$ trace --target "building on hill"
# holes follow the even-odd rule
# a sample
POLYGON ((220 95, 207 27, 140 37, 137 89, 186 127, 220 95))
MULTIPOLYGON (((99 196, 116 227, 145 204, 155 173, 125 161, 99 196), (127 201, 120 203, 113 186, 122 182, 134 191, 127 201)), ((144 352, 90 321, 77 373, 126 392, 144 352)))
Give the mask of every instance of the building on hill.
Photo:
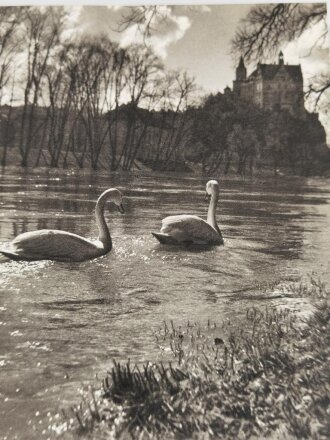
POLYGON ((292 65, 284 64, 283 52, 279 52, 278 64, 264 64, 258 63, 257 67, 248 77, 243 57, 240 58, 239 64, 236 70, 236 78, 233 83, 233 93, 240 98, 258 105, 261 109, 276 111, 285 110, 289 111, 292 115, 299 117, 304 117, 306 113, 304 106, 303 83, 302 71, 300 65, 292 65))

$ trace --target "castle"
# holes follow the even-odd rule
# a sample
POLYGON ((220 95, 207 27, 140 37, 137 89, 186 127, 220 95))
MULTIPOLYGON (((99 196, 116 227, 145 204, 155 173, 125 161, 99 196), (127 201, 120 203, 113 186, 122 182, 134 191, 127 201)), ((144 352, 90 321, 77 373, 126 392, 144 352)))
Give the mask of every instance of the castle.
MULTIPOLYGON (((242 56, 240 59, 239 64, 236 70, 236 78, 233 82, 233 93, 242 99, 251 102, 266 110, 287 110, 293 115, 299 117, 304 117, 306 113, 304 106, 303 83, 302 71, 300 65, 292 65, 284 64, 284 59, 282 51, 279 53, 278 64, 264 64, 258 63, 257 67, 247 78, 247 72, 242 56)), ((225 93, 231 92, 230 88, 226 87, 225 93)))

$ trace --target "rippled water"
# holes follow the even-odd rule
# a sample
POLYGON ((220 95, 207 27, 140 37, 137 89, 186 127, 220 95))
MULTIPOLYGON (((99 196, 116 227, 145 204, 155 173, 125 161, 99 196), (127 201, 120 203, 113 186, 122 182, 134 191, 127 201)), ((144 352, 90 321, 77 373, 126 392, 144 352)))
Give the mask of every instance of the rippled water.
POLYGON ((330 202, 330 180, 289 178, 241 180, 237 179, 221 179, 221 191, 218 209, 218 221, 225 239, 225 246, 201 251, 190 249, 163 247, 156 242, 149 232, 159 230, 161 218, 171 214, 190 213, 205 216, 207 208, 204 199, 205 179, 178 175, 112 175, 53 170, 25 172, 8 168, 0 177, 0 242, 4 242, 23 232, 41 228, 63 229, 89 237, 97 237, 93 211, 97 196, 107 187, 118 186, 125 195, 126 214, 122 216, 113 208, 107 213, 114 245, 113 251, 104 257, 82 263, 58 263, 49 261, 24 263, 0 259, 0 433, 8 438, 37 439, 48 437, 49 413, 53 414, 61 407, 78 400, 77 389, 81 383, 105 371, 111 359, 155 359, 158 351, 152 331, 164 320, 172 319, 179 324, 187 320, 205 322, 209 319, 218 322, 228 320, 239 323, 247 308, 253 305, 280 305, 293 308, 308 307, 307 299, 286 295, 279 287, 313 271, 330 282, 329 258, 330 202))

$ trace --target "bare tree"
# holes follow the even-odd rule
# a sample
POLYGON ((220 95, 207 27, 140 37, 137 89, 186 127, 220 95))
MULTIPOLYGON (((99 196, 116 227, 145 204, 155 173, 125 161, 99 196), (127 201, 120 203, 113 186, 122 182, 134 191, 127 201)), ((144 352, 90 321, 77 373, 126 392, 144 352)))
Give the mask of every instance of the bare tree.
MULTIPOLYGON (((252 8, 245 19, 243 20, 232 41, 233 52, 242 56, 248 61, 256 62, 258 60, 274 56, 281 46, 300 37, 306 30, 319 23, 323 23, 323 30, 313 43, 312 48, 326 41, 328 29, 326 19, 327 10, 326 3, 313 3, 309 4, 297 3, 280 3, 278 4, 269 4, 257 5, 252 8)), ((317 80, 310 86, 308 92, 309 96, 314 96, 317 104, 319 103, 320 99, 330 87, 330 77, 328 73, 320 85, 317 80)))
POLYGON ((52 167, 57 167, 62 154, 64 151, 66 139, 66 134, 71 113, 73 97, 72 88, 66 67, 70 56, 71 44, 67 44, 60 48, 52 59, 52 63, 48 65, 45 71, 45 81, 44 92, 47 97, 49 102, 46 112, 46 120, 42 132, 38 154, 35 165, 38 166, 43 152, 46 150, 49 156, 49 165, 52 167))
POLYGON ((119 155, 119 137, 121 129, 120 118, 120 106, 124 96, 127 78, 125 74, 127 65, 130 61, 127 51, 125 49, 121 48, 109 41, 108 43, 106 67, 104 73, 104 86, 106 91, 105 95, 106 101, 106 117, 108 132, 107 138, 108 142, 107 156, 110 169, 115 171, 119 165, 118 153, 119 155))
POLYGON ((311 98, 314 102, 314 106, 319 108, 328 110, 330 105, 330 73, 325 75, 325 73, 313 77, 310 81, 307 91, 305 95, 307 98, 311 98))
POLYGON ((307 29, 321 21, 324 22, 324 32, 319 38, 325 39, 327 35, 326 10, 326 3, 302 4, 292 3, 267 4, 254 6, 250 11, 238 29, 232 43, 234 51, 242 55, 248 61, 256 61, 262 58, 273 56, 283 44, 296 39, 307 29))
POLYGON ((85 65, 86 57, 84 45, 84 41, 75 41, 64 46, 63 50, 64 54, 63 73, 63 82, 66 84, 67 92, 63 89, 66 94, 65 106, 67 109, 67 115, 69 124, 68 131, 65 141, 64 166, 67 166, 67 161, 70 154, 75 160, 79 167, 83 169, 88 147, 88 139, 85 132, 85 126, 82 120, 82 114, 85 110, 87 104, 87 100, 85 91, 84 76, 83 70, 85 65))
POLYGON ((157 6, 141 6, 127 7, 126 10, 121 19, 118 26, 118 31, 122 32, 134 25, 135 25, 138 33, 143 36, 144 43, 149 38, 155 33, 157 32, 157 28, 163 23, 166 22, 168 16, 164 7, 165 6, 157 6))
POLYGON ((27 47, 23 47, 27 54, 27 64, 24 91, 24 101, 21 124, 19 146, 22 159, 21 165, 25 167, 28 163, 28 157, 30 153, 31 147, 36 135, 44 123, 39 120, 37 123, 36 113, 42 91, 43 82, 48 64, 52 56, 54 50, 60 39, 62 25, 66 14, 63 8, 48 7, 44 9, 33 7, 27 10, 25 18, 22 24, 22 30, 25 34, 27 47))
POLYGON ((129 62, 126 67, 125 76, 125 92, 130 98, 125 110, 126 121, 125 126, 126 133, 125 137, 119 158, 119 162, 124 169, 130 169, 135 159, 140 147, 142 139, 146 133, 146 121, 141 119, 142 112, 139 107, 140 106, 150 110, 150 103, 153 102, 154 90, 154 84, 160 69, 162 69, 162 65, 159 60, 150 49, 143 46, 133 45, 128 50, 129 62))
POLYGON ((17 54, 17 49, 20 42, 18 31, 21 21, 27 8, 4 7, 0 7, 0 108, 2 105, 5 97, 10 106, 3 110, 1 116, 1 145, 2 149, 1 166, 6 166, 8 148, 14 141, 14 135, 15 131, 13 127, 12 108, 14 97, 14 92, 15 76, 12 69, 15 55, 17 54))
POLYGON ((143 159, 148 162, 158 164, 163 160, 162 153, 166 135, 171 127, 170 126, 170 115, 173 105, 175 77, 173 73, 164 72, 162 76, 161 74, 155 84, 155 98, 157 95, 157 102, 155 105, 156 111, 149 114, 148 147, 143 152, 143 159))
POLYGON ((90 158, 91 168, 97 169, 101 151, 104 144, 107 133, 107 128, 103 119, 103 115, 106 103, 106 92, 104 89, 104 72, 106 68, 106 63, 108 59, 107 54, 102 39, 95 39, 97 40, 84 41, 80 47, 81 55, 79 62, 79 91, 81 102, 83 109, 80 114, 82 122, 84 126, 88 144, 88 151, 90 158))
POLYGON ((20 41, 18 34, 18 29, 25 12, 27 8, 4 7, 0 7, 0 105, 2 104, 2 100, 5 88, 9 81, 11 76, 11 71, 10 69, 20 41))
POLYGON ((186 138, 187 132, 189 125, 189 115, 187 111, 188 107, 193 103, 193 94, 196 89, 194 82, 185 72, 176 72, 173 77, 173 87, 172 96, 170 96, 168 109, 169 111, 168 117, 169 129, 162 145, 162 158, 164 165, 173 159, 178 160, 184 146, 184 142, 186 138))
POLYGON ((15 138, 15 128, 12 113, 13 115, 13 100, 15 85, 15 80, 13 77, 9 104, 4 111, 2 111, 0 115, 0 130, 2 153, 1 162, 1 166, 4 167, 6 166, 8 149, 9 147, 13 147, 13 145, 15 138))

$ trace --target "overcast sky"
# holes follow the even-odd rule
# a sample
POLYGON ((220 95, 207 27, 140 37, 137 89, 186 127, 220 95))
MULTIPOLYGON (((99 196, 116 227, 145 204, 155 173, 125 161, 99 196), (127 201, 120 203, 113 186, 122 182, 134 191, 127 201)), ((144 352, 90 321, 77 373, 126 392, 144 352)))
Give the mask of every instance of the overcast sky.
MULTIPOLYGON (((205 91, 210 92, 222 91, 226 85, 232 86, 234 75, 235 63, 230 53, 230 42, 241 19, 245 18, 252 5, 245 4, 235 5, 170 6, 163 6, 163 11, 167 18, 166 22, 152 38, 151 43, 155 51, 163 60, 166 66, 171 69, 185 69, 205 91)), ((136 28, 132 27, 121 33, 115 31, 122 16, 127 8, 117 5, 115 6, 76 6, 70 7, 72 28, 68 32, 73 30, 84 33, 95 34, 102 32, 109 33, 112 38, 118 41, 123 45, 139 41, 140 37, 136 28)), ((321 29, 317 28, 308 31, 296 42, 283 47, 285 62, 292 64, 301 64, 306 81, 310 77, 329 68, 329 53, 326 47, 315 48, 309 55, 311 46, 315 40, 315 36, 320 33, 321 29)), ((266 61, 271 62, 278 61, 274 59, 266 61)), ((249 66, 248 72, 255 66, 249 66)))

